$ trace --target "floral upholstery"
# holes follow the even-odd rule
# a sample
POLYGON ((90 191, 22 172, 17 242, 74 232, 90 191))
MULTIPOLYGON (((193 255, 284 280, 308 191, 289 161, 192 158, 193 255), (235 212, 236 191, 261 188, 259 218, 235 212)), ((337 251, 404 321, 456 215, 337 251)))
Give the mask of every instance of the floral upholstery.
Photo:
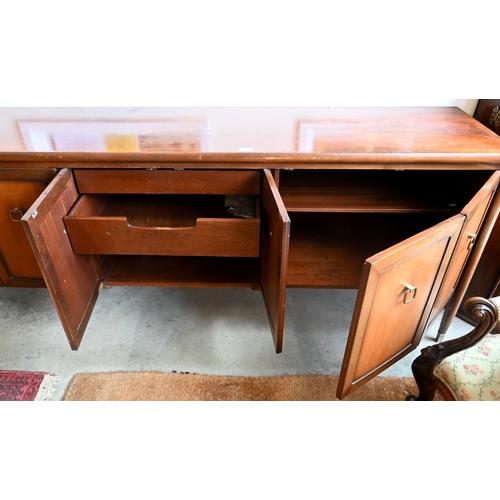
POLYGON ((500 334, 494 335, 488 334, 473 346, 447 357, 434 368, 434 376, 442 382, 458 400, 491 401, 500 401, 500 334))
MULTIPOLYGON (((469 400, 480 401, 500 401, 500 334, 486 334, 481 340, 471 347, 460 351, 445 358, 433 369, 434 378, 439 380, 454 395, 455 399, 465 401, 469 400)), ((497 321, 500 322, 500 296, 488 299, 496 305, 497 321)))

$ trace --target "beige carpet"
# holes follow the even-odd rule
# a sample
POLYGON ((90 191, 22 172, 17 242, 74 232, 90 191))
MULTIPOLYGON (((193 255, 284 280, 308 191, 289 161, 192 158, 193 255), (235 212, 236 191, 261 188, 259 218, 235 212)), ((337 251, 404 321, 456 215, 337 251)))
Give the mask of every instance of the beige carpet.
MULTIPOLYGON (((338 401, 335 395, 339 376, 321 375, 300 375, 257 377, 242 377, 153 372, 110 372, 76 374, 69 384, 63 399, 67 401, 338 401)), ((417 389, 413 378, 396 378, 378 376, 347 397, 344 401, 404 401, 407 394, 417 394, 417 389)))

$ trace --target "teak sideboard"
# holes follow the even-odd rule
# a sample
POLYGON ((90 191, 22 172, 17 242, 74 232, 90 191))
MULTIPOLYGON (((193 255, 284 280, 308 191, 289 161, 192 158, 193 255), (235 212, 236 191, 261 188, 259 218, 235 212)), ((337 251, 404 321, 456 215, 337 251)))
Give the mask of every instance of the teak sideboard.
POLYGON ((261 290, 277 354, 283 347, 287 287, 358 289, 337 395, 341 399, 416 348, 424 333, 442 312, 439 331, 443 336, 456 313, 500 211, 500 137, 457 108, 4 108, 0 110, 0 277, 2 286, 47 286, 72 349, 78 349, 102 286, 250 287, 261 290))

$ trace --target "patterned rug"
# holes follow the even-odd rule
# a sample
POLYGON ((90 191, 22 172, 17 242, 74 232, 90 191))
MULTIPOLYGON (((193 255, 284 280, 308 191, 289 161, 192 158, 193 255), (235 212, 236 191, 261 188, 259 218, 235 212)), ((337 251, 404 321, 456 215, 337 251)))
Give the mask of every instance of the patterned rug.
POLYGON ((45 401, 50 400, 53 395, 54 388, 59 381, 58 377, 53 373, 20 371, 14 371, 0 370, 0 401, 45 401))

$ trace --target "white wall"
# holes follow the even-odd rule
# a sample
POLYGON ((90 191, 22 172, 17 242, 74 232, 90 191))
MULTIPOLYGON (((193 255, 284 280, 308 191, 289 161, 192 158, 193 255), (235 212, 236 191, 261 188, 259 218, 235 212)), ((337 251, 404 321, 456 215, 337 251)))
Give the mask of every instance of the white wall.
POLYGON ((2 3, 0 39, 0 106, 76 106, 265 105, 416 105, 456 105, 472 114, 478 99, 443 99, 438 96, 481 97, 481 88, 467 75, 484 51, 484 35, 481 40, 482 53, 474 43, 476 39, 471 31, 473 12, 444 4, 418 2, 415 8, 406 2, 330 1, 199 1, 185 0, 181 2, 143 0, 114 2, 109 0, 67 1, 12 1, 2 3))

